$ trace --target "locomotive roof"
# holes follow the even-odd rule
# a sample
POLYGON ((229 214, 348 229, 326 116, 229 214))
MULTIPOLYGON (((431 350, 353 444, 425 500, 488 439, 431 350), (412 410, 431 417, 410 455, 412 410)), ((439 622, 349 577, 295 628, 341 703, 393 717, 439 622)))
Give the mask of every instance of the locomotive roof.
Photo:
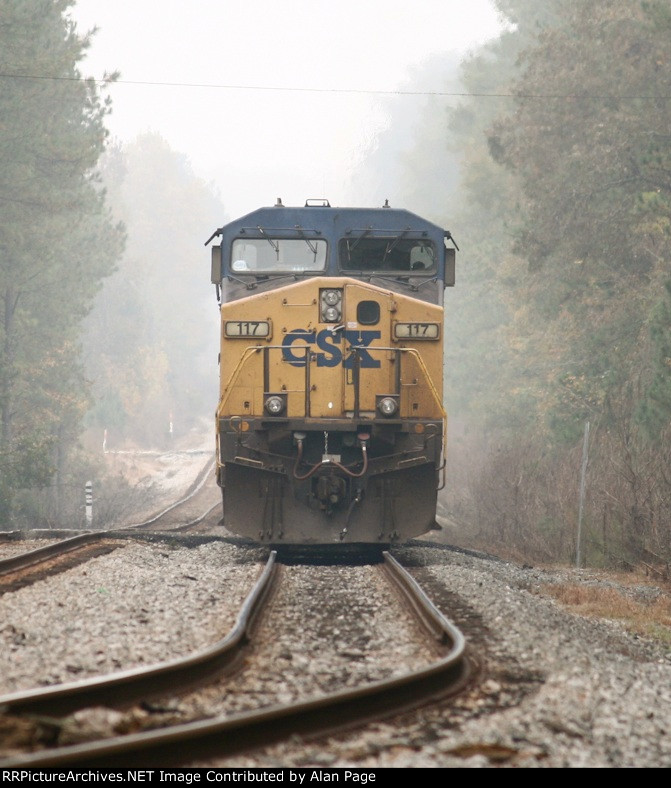
POLYGON ((306 231, 313 230, 326 235, 335 234, 339 236, 355 230, 402 231, 423 233, 444 236, 445 232, 441 227, 405 209, 396 209, 387 205, 377 208, 345 207, 332 207, 325 200, 309 201, 303 206, 284 206, 279 199, 277 204, 267 207, 263 207, 232 221, 220 228, 221 234, 229 236, 245 232, 255 231, 261 228, 265 231, 293 230, 298 227, 306 231))

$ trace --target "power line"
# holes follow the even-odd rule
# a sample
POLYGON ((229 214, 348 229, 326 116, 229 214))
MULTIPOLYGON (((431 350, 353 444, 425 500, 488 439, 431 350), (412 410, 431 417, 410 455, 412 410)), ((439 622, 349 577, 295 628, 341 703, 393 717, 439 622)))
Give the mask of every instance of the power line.
MULTIPOLYGON (((99 84, 108 86, 117 84, 128 85, 171 87, 200 88, 235 90, 262 91, 278 92, 282 91, 289 92, 331 93, 377 95, 456 96, 468 96, 476 94, 430 91, 377 90, 338 88, 318 88, 251 85, 204 83, 172 82, 156 81, 88 78, 99 84)), ((0 78, 4 78, 44 80, 56 80, 80 82, 86 82, 87 78, 0 73, 0 78)))
POLYGON ((551 93, 535 94, 504 92, 481 93, 471 92, 394 90, 344 88, 320 88, 204 83, 177 82, 115 79, 106 77, 100 78, 72 77, 6 73, 0 72, 0 78, 32 80, 65 81, 84 83, 91 80, 97 84, 106 86, 119 85, 129 85, 159 87, 202 88, 224 90, 281 92, 293 92, 373 95, 414 96, 430 96, 464 98, 497 98, 542 99, 640 100, 670 100, 671 96, 667 95, 596 94, 557 94, 551 93))

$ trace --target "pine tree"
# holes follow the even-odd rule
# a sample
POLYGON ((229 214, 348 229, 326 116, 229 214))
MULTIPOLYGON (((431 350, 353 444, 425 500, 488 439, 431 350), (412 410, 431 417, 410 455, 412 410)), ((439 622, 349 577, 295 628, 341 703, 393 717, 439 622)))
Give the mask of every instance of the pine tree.
POLYGON ((173 416, 175 437, 212 412, 217 395, 218 313, 214 290, 202 266, 208 263, 199 251, 210 232, 207 228, 221 225, 225 209, 208 184, 196 177, 186 156, 171 149, 158 133, 145 133, 127 145, 107 151, 102 172, 109 194, 109 202, 128 230, 128 246, 115 275, 106 281, 86 322, 85 347, 88 368, 94 378, 95 406, 86 419, 101 431, 109 428, 110 445, 119 440, 132 439, 146 446, 159 445, 169 437, 168 429, 173 416))
POLYGON ((653 351, 653 369, 652 378, 639 409, 638 415, 648 436, 655 441, 659 440, 671 422, 671 280, 666 281, 662 299, 652 313, 650 324, 650 329, 653 351))
POLYGON ((11 516, 13 499, 17 489, 48 484, 61 469, 69 446, 75 441, 86 404, 86 388, 78 359, 79 328, 102 278, 110 274, 123 244, 123 228, 111 224, 95 171, 107 134, 103 121, 110 107, 93 80, 82 80, 78 65, 90 43, 92 34, 80 35, 67 12, 73 0, 0 0, 0 523, 6 524, 11 516))
POLYGON ((530 306, 533 342, 546 356, 553 349, 553 363, 541 383, 546 421, 556 437, 574 444, 579 441, 585 419, 606 418, 630 383, 645 377, 648 337, 646 325, 668 271, 668 212, 671 193, 669 130, 671 123, 668 3, 609 0, 599 3, 563 0, 555 25, 541 34, 535 46, 523 55, 521 76, 516 83, 516 110, 493 126, 490 137, 493 150, 519 180, 523 196, 515 250, 526 260, 529 270, 512 296, 530 306))

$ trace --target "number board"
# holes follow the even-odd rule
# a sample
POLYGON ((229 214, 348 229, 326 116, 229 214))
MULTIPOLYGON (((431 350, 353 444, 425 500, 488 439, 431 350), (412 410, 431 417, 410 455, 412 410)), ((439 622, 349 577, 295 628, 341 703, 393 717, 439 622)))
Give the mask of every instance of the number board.
POLYGON ((227 338, 266 338, 270 336, 270 321, 266 320, 247 320, 243 321, 231 320, 226 320, 224 327, 224 333, 227 338))
POLYGON ((438 340, 440 336, 440 328, 438 323, 426 323, 414 322, 412 323, 396 323, 394 326, 394 335, 395 339, 430 340, 438 340))

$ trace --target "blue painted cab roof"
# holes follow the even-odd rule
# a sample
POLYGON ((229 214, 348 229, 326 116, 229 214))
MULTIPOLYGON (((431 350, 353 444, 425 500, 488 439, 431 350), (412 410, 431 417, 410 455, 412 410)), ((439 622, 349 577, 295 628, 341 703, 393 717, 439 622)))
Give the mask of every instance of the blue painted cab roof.
POLYGON ((231 238, 242 233, 253 234, 260 226, 265 231, 292 231, 299 227, 306 231, 316 231, 327 237, 340 237, 349 232, 363 231, 369 228, 374 232, 407 231, 411 233, 425 233, 434 237, 443 237, 445 232, 441 227, 407 210, 388 207, 372 208, 365 208, 322 206, 291 206, 278 205, 260 208, 226 224, 220 229, 224 238, 231 238))

